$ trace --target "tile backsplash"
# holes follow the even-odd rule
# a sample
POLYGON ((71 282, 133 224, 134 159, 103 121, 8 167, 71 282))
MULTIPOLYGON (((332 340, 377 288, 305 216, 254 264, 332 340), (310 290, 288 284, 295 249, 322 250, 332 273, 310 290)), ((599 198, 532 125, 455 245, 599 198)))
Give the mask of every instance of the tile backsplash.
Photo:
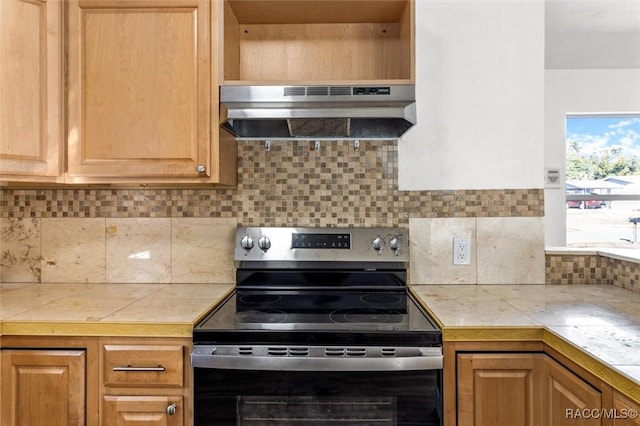
POLYGON ((410 270, 411 283, 419 284, 545 284, 544 218, 540 217, 526 217, 496 218, 478 217, 445 219, 439 218, 416 218, 410 220, 411 255, 410 270), (471 245, 470 265, 453 265, 453 239, 459 237, 469 238, 471 245))
MULTIPOLYGON (((437 219, 450 222, 443 227, 457 233, 465 230, 471 222, 481 238, 499 242, 496 248, 484 252, 481 245, 474 249, 477 262, 473 274, 459 279, 472 283, 483 281, 483 262, 490 262, 497 257, 522 261, 509 246, 502 243, 501 235, 512 226, 522 242, 536 246, 544 234, 539 224, 544 214, 543 188, 513 189, 424 191, 401 191, 397 186, 397 141, 362 141, 357 152, 350 141, 322 141, 318 151, 310 141, 290 142, 273 141, 269 151, 260 142, 238 142, 238 185, 235 189, 122 187, 70 187, 45 189, 3 188, 0 194, 0 282, 34 281, 51 282, 227 282, 233 279, 233 233, 236 226, 410 226, 410 220, 437 219), (520 227, 514 219, 528 220, 527 225, 520 227)), ((509 282, 532 279, 504 269, 503 274, 487 279, 492 282, 509 282)), ((457 274, 451 271, 437 278, 442 282, 453 279, 457 274)), ((544 265, 533 274, 537 281, 544 265)))
POLYGON ((311 141, 272 142, 268 152, 260 142, 239 142, 238 161, 238 186, 233 189, 177 189, 123 188, 3 189, 0 204, 0 217, 30 217, 34 218, 67 217, 81 218, 202 217, 234 218, 243 226, 352 226, 407 226, 410 217, 539 217, 544 215, 543 189, 513 189, 426 191, 402 191, 398 189, 397 166, 397 141, 374 141, 362 142, 357 152, 350 141, 321 142, 320 150, 316 152, 311 141))
POLYGON ((582 255, 553 253, 546 255, 546 283, 554 285, 589 284, 607 284, 616 286, 633 292, 640 293, 640 265, 637 261, 623 260, 597 254, 588 254, 582 255))
POLYGON ((0 218, 0 229, 2 233, 2 252, 0 258, 0 282, 161 283, 229 283, 235 280, 233 253, 236 224, 236 219, 200 218, 0 218))

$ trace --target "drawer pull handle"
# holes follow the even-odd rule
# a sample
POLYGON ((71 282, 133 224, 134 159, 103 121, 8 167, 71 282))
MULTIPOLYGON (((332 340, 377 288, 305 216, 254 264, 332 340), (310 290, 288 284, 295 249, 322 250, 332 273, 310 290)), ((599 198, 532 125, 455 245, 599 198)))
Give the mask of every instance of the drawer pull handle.
POLYGON ((176 404, 172 404, 167 407, 166 412, 169 416, 176 414, 177 408, 176 404))
POLYGON ((163 372, 167 369, 161 365, 156 366, 158 367, 136 367, 129 365, 124 365, 126 366, 114 367, 112 369, 113 371, 126 372, 163 372))

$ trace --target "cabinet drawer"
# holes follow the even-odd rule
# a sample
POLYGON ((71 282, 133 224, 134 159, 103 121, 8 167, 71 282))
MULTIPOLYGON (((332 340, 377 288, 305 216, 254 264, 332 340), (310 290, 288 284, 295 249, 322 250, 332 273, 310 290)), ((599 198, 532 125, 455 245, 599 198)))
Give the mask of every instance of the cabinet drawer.
POLYGON ((133 386, 156 387, 182 387, 184 380, 183 362, 184 356, 183 346, 179 345, 104 345, 103 350, 103 377, 105 386, 133 386))
POLYGON ((152 426, 182 426, 184 423, 184 407, 183 398, 179 396, 122 396, 104 395, 104 399, 105 414, 101 423, 105 426, 119 425, 120 426, 133 426, 142 424, 152 426))

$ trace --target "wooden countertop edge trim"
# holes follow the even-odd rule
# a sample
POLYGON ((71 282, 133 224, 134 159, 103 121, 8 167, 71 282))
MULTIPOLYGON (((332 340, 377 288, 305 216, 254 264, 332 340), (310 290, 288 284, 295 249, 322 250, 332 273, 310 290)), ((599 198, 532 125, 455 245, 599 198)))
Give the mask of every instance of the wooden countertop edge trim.
POLYGON ((552 348, 563 356, 571 360, 584 369, 612 387, 619 392, 640 404, 640 387, 636 381, 615 369, 615 367, 607 364, 543 326, 503 327, 482 326, 468 327, 457 327, 442 327, 444 342, 466 342, 475 341, 480 342, 503 341, 535 341, 543 343, 547 347, 552 348))
POLYGON ((623 373, 615 369, 615 366, 611 366, 596 358, 552 331, 545 328, 543 334, 543 343, 571 360, 599 379, 613 387, 613 388, 636 402, 640 403, 640 387, 636 381, 628 377, 623 373))
POLYGON ((76 321, 62 322, 32 321, 3 321, 1 325, 1 331, 0 335, 29 336, 39 335, 44 336, 66 336, 107 337, 111 336, 118 337, 191 337, 194 325, 190 323, 140 323, 134 322, 124 323, 80 322, 76 321))
POLYGON ((464 341, 542 341, 543 337, 543 328, 539 326, 481 326, 457 327, 442 327, 443 335, 443 341, 447 342, 464 341))

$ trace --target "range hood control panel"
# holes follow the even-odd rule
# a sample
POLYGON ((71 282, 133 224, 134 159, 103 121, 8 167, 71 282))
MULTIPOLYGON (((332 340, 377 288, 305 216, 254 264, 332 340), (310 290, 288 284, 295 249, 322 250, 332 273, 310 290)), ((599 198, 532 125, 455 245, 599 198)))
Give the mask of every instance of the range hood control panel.
POLYGON ((384 87, 353 87, 353 95, 391 95, 391 88, 388 86, 384 87))

